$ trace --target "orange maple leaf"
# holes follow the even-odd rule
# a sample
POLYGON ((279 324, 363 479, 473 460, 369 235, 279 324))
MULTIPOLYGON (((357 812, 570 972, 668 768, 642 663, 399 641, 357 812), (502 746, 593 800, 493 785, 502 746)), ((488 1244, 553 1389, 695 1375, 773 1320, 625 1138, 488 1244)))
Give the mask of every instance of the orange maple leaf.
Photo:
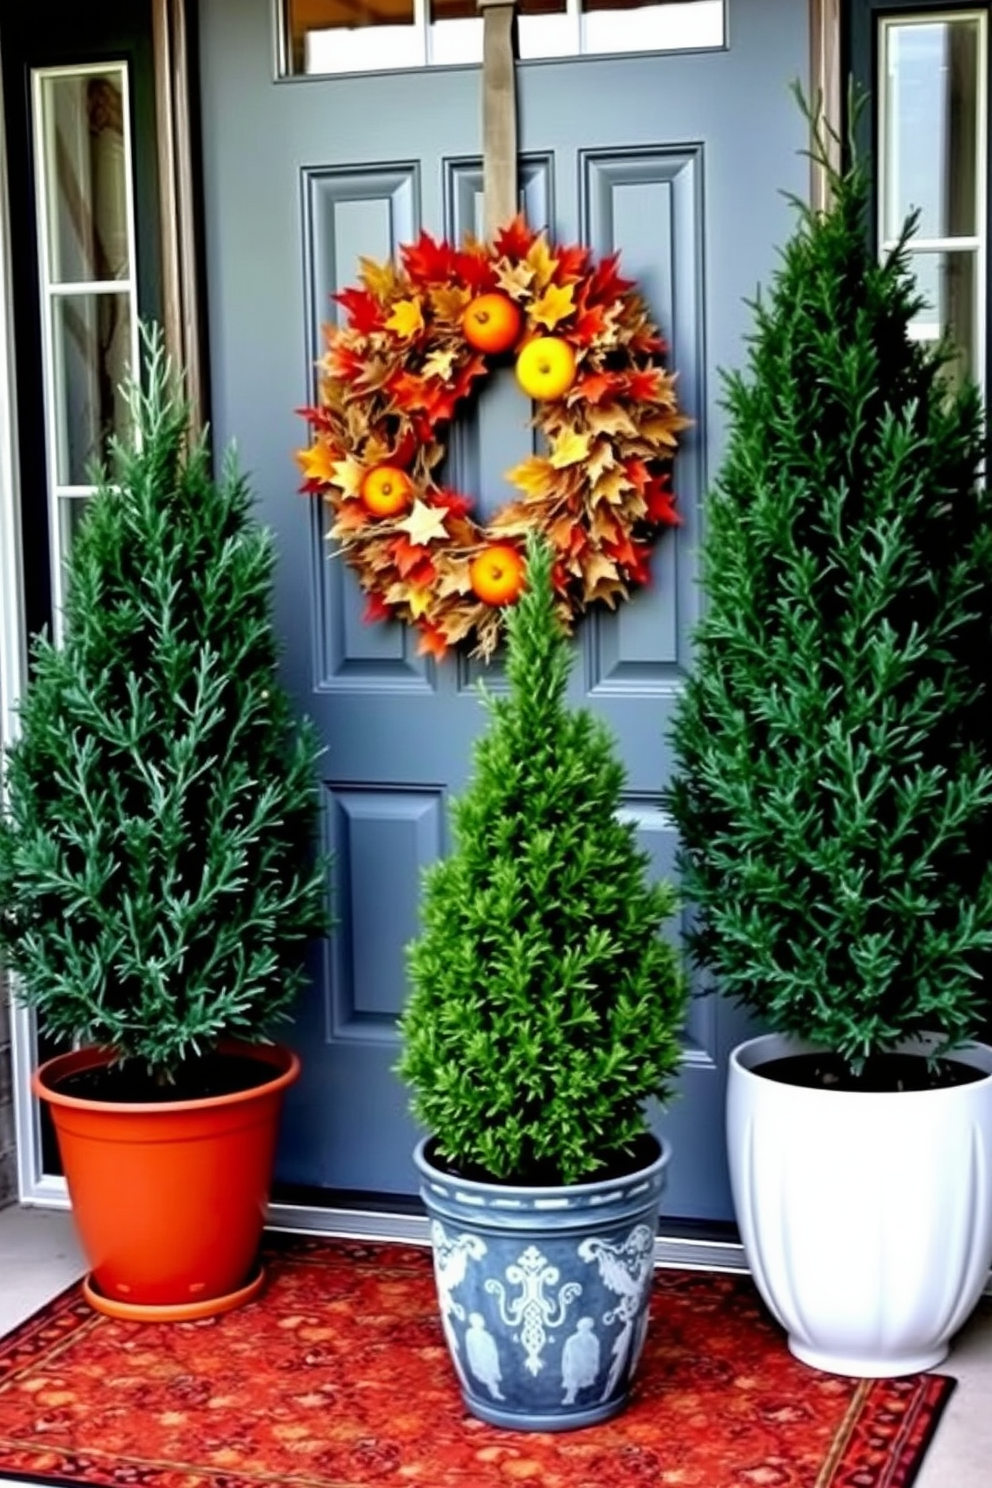
POLYGON ((394 539, 390 545, 390 554, 398 572, 404 579, 408 578, 415 568, 429 556, 429 550, 420 545, 412 543, 406 535, 402 534, 394 539))
POLYGON ((607 372, 596 372, 583 377, 577 382, 569 395, 568 402, 572 403, 582 400, 594 405, 602 403, 605 398, 619 391, 624 381, 622 374, 607 372))
POLYGON ((627 375, 627 393, 632 400, 646 402, 656 401, 664 389, 664 375, 658 367, 648 369, 635 369, 627 375))
POLYGON ((339 457, 338 453, 330 448, 325 440, 318 440, 306 448, 295 451, 295 457, 303 473, 306 482, 324 485, 333 483, 333 468, 339 457))
POLYGON ((336 538, 349 535, 363 529, 369 522, 370 514, 362 502, 358 500, 346 500, 337 505, 334 523, 330 533, 331 537, 336 538))
POLYGON ((606 323, 602 308, 598 305, 582 309, 575 324, 574 332, 576 340, 585 345, 591 344, 602 334, 606 327, 606 323))
POLYGON ((434 656, 437 660, 443 660, 447 654, 448 644, 445 636, 439 627, 428 622, 423 622, 419 628, 421 633, 418 645, 418 654, 434 656))

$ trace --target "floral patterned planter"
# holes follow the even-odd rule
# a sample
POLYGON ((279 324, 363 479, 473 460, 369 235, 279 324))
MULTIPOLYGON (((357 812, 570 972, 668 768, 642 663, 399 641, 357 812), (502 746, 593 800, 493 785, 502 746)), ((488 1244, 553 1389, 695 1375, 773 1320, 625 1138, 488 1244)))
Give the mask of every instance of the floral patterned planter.
POLYGON ((462 1180, 432 1165, 430 1140, 420 1143, 414 1157, 422 1178, 420 1193, 430 1217, 436 1283, 443 1327, 467 1408, 486 1422, 519 1430, 565 1430, 601 1422, 623 1409, 646 1334, 657 1219, 670 1149, 652 1141, 656 1155, 647 1165, 625 1178, 554 1188, 524 1188, 462 1180))

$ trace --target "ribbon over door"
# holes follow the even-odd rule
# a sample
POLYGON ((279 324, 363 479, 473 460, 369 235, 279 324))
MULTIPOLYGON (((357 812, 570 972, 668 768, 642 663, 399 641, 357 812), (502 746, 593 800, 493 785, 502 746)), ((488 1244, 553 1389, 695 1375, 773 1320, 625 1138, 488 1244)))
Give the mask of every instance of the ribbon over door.
POLYGON ((512 220, 518 212, 517 158, 517 119, 515 81, 515 47, 516 33, 514 0, 476 0, 484 19, 483 70, 483 166, 484 234, 487 241, 492 241, 498 229, 512 220))

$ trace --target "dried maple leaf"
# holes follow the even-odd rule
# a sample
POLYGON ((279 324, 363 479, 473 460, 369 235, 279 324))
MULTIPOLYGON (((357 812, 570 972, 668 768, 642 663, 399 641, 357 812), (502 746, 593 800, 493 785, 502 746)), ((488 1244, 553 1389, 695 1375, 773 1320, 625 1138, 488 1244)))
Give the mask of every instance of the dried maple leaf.
POLYGON ((620 466, 605 472, 597 479, 592 489, 592 501, 605 501, 615 505, 621 503, 625 492, 632 489, 632 483, 620 466))
POLYGON ((425 358, 422 370, 423 377, 433 377, 445 382, 449 379, 453 366, 459 355, 458 349, 452 347, 442 348, 438 347, 425 358))
POLYGON ((590 434, 571 430, 555 442, 550 459, 551 465, 556 469, 562 469, 585 459, 588 455, 590 447, 590 434))
POLYGON ((399 282, 399 275, 393 263, 388 261, 382 263, 366 257, 361 257, 359 261, 360 269, 359 277, 371 294, 381 301, 387 301, 395 291, 399 282))
POLYGON ((366 470, 350 455, 344 459, 334 461, 331 466, 330 483, 338 487, 346 497, 353 497, 358 496, 366 470))
POLYGON ((594 441, 593 446, 585 463, 584 472, 590 484, 594 485, 604 472, 615 467, 617 463, 612 446, 607 440, 600 438, 594 441))
POLYGON ((470 564, 468 560, 446 560, 437 564, 438 576, 438 596, 443 599, 453 595, 465 595, 473 592, 470 574, 470 564))
POLYGON ((529 290, 533 277, 533 270, 525 263, 510 263, 503 261, 497 267, 495 277, 499 287, 512 298, 518 300, 523 298, 529 290))
POLYGON ((392 313, 384 324, 403 339, 410 339, 424 330, 424 322, 420 301, 415 299, 403 299, 395 303, 392 313))
POLYGON ((431 307, 435 320, 443 323, 448 322, 454 325, 459 323, 463 312, 472 297, 470 291, 461 285, 440 285, 430 287, 429 298, 431 307))
POLYGON ((583 567, 583 580, 586 599, 591 598, 592 594, 605 580, 614 585, 620 577, 615 562, 602 553, 591 551, 583 567))
POLYGON ((604 407, 590 409, 587 418, 588 426, 595 434, 603 434, 615 437, 619 435, 636 435, 640 430, 629 412, 619 405, 612 404, 604 407))
POLYGON ((549 331, 554 330, 557 325, 574 312, 574 287, 570 285, 564 287, 552 284, 533 302, 529 310, 529 317, 532 324, 546 326, 549 331))

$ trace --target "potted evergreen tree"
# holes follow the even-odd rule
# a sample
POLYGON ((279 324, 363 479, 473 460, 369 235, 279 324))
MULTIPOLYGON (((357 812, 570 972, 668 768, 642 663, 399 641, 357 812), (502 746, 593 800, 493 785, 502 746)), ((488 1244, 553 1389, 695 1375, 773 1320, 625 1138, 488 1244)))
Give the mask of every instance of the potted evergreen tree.
POLYGON ((814 117, 814 153, 829 176, 832 204, 822 213, 797 205, 799 221, 766 300, 759 300, 746 371, 728 377, 729 443, 708 507, 703 583, 709 605, 696 636, 695 666, 675 721, 676 774, 668 805, 681 832, 684 893, 699 908, 694 953, 724 991, 754 1010, 772 1031, 737 1048, 730 1060, 727 1127, 733 1192, 745 1251, 759 1288, 800 1359, 835 1372, 886 1376, 934 1366, 979 1296, 992 1259, 992 1049, 975 1041, 987 1014, 992 944, 992 502, 982 473, 983 435, 978 393, 949 376, 949 350, 925 345, 912 332, 921 308, 906 249, 915 220, 881 262, 868 245, 869 182, 861 162, 831 170, 824 126, 814 117))
POLYGON ((264 1041, 300 987, 307 942, 324 928, 323 865, 314 858, 315 747, 308 727, 296 728, 276 677, 276 645, 269 613, 273 552, 266 533, 252 523, 247 486, 229 458, 219 482, 211 478, 205 443, 189 439, 187 413, 155 329, 146 336, 146 388, 129 386, 130 435, 112 446, 112 467, 91 503, 69 555, 63 641, 37 640, 17 740, 7 759, 5 807, 0 820, 0 948, 44 1034, 75 1046, 38 1069, 33 1087, 52 1109, 80 1241, 92 1267, 85 1286, 92 1305, 118 1315, 161 1319, 200 1316, 225 1310, 258 1291, 256 1256, 268 1193, 282 1093, 299 1071, 295 1053, 264 1041))
POLYGON ((492 722, 476 748, 474 779, 453 810, 454 851, 426 872, 422 932, 410 952, 412 993, 402 1018, 401 1075, 413 1089, 413 1111, 431 1132, 415 1154, 431 1223, 440 1310, 453 1362, 469 1409, 487 1421, 520 1429, 558 1430, 602 1420, 622 1409, 644 1337, 659 1201, 669 1151, 649 1132, 646 1101, 665 1096, 678 1063, 687 989, 675 950, 658 932, 675 905, 671 886, 648 881, 646 858, 620 811, 623 774, 602 721, 565 701, 572 653, 556 615, 548 547, 530 539, 524 592, 506 616, 508 694, 483 696, 492 722))

